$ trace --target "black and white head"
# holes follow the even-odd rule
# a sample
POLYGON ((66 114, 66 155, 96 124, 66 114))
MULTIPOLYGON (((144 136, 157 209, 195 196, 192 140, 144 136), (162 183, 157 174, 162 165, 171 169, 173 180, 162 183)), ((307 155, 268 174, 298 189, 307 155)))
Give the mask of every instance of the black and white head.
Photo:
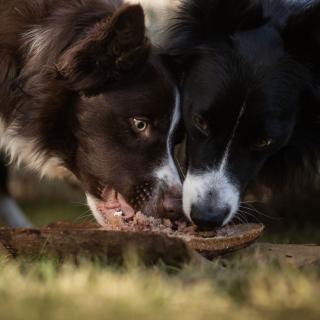
POLYGON ((184 122, 187 133, 188 170, 183 187, 183 208, 186 215, 200 227, 207 228, 224 225, 231 221, 238 211, 243 195, 252 181, 269 168, 276 168, 288 154, 294 157, 295 146, 306 139, 301 132, 302 121, 301 112, 305 113, 303 120, 308 118, 314 97, 312 80, 316 71, 319 82, 319 63, 320 35, 320 6, 301 5, 300 9, 290 14, 289 9, 279 16, 279 11, 273 12, 269 1, 186 0, 182 4, 171 33, 168 44, 168 53, 176 63, 176 69, 180 71, 182 108, 184 122))

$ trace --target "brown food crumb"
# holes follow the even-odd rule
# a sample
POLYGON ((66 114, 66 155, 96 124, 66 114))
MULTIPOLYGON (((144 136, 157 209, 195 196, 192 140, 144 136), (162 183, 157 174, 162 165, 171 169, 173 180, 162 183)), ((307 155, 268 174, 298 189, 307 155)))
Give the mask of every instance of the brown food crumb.
POLYGON ((170 236, 193 236, 207 238, 211 238, 217 235, 217 231, 204 232, 200 232, 195 225, 191 225, 184 221, 175 221, 173 222, 168 219, 162 219, 153 217, 149 217, 138 211, 131 220, 126 221, 123 217, 113 214, 108 216, 104 228, 108 230, 126 231, 143 232, 147 232, 164 233, 170 236))

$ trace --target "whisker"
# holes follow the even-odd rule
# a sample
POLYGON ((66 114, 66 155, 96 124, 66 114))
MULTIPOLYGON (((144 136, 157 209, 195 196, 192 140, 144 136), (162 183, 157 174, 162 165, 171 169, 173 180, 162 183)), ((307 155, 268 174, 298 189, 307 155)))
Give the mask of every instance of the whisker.
POLYGON ((71 205, 75 206, 86 207, 88 206, 87 203, 75 202, 71 202, 71 205))
POLYGON ((277 218, 273 216, 268 215, 264 213, 253 207, 246 206, 242 205, 240 205, 240 208, 244 209, 249 210, 256 213, 257 214, 266 218, 271 219, 269 220, 279 221, 282 219, 278 218, 277 218))
POLYGON ((244 216, 242 211, 240 210, 239 209, 238 213, 235 218, 239 218, 238 219, 240 222, 245 224, 248 223, 248 222, 245 216, 244 216))
POLYGON ((241 223, 239 224, 246 224, 246 223, 241 216, 237 216, 236 218, 235 216, 234 222, 238 221, 239 222, 241 223))
POLYGON ((259 218, 258 219, 257 215, 254 214, 247 211, 246 212, 246 208, 241 208, 245 211, 240 211, 243 213, 247 216, 253 218, 256 222, 261 223, 261 219, 260 221, 259 218))
POLYGON ((91 209, 87 210, 82 214, 76 218, 75 218, 73 222, 76 223, 87 221, 92 218, 92 215, 90 210, 91 209))

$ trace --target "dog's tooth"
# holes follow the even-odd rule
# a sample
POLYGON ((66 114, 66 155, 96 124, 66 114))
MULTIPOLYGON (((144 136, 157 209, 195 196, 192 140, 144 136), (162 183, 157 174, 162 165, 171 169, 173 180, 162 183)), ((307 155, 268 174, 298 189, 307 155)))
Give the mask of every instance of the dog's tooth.
POLYGON ((122 210, 120 209, 116 210, 114 213, 114 217, 122 217, 124 214, 122 210))

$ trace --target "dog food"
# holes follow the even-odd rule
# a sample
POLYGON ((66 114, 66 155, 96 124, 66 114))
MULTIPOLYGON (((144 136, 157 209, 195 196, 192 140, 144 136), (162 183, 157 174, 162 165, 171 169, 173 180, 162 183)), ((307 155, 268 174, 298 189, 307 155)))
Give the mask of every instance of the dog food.
POLYGON ((217 231, 203 232, 198 231, 196 225, 191 225, 187 222, 183 220, 179 221, 172 221, 168 219, 163 219, 147 216, 140 212, 137 212, 134 216, 127 220, 123 214, 119 210, 108 216, 106 220, 106 225, 103 227, 108 230, 128 231, 143 232, 147 232, 164 233, 170 236, 198 236, 205 238, 209 238, 217 236, 217 231))

